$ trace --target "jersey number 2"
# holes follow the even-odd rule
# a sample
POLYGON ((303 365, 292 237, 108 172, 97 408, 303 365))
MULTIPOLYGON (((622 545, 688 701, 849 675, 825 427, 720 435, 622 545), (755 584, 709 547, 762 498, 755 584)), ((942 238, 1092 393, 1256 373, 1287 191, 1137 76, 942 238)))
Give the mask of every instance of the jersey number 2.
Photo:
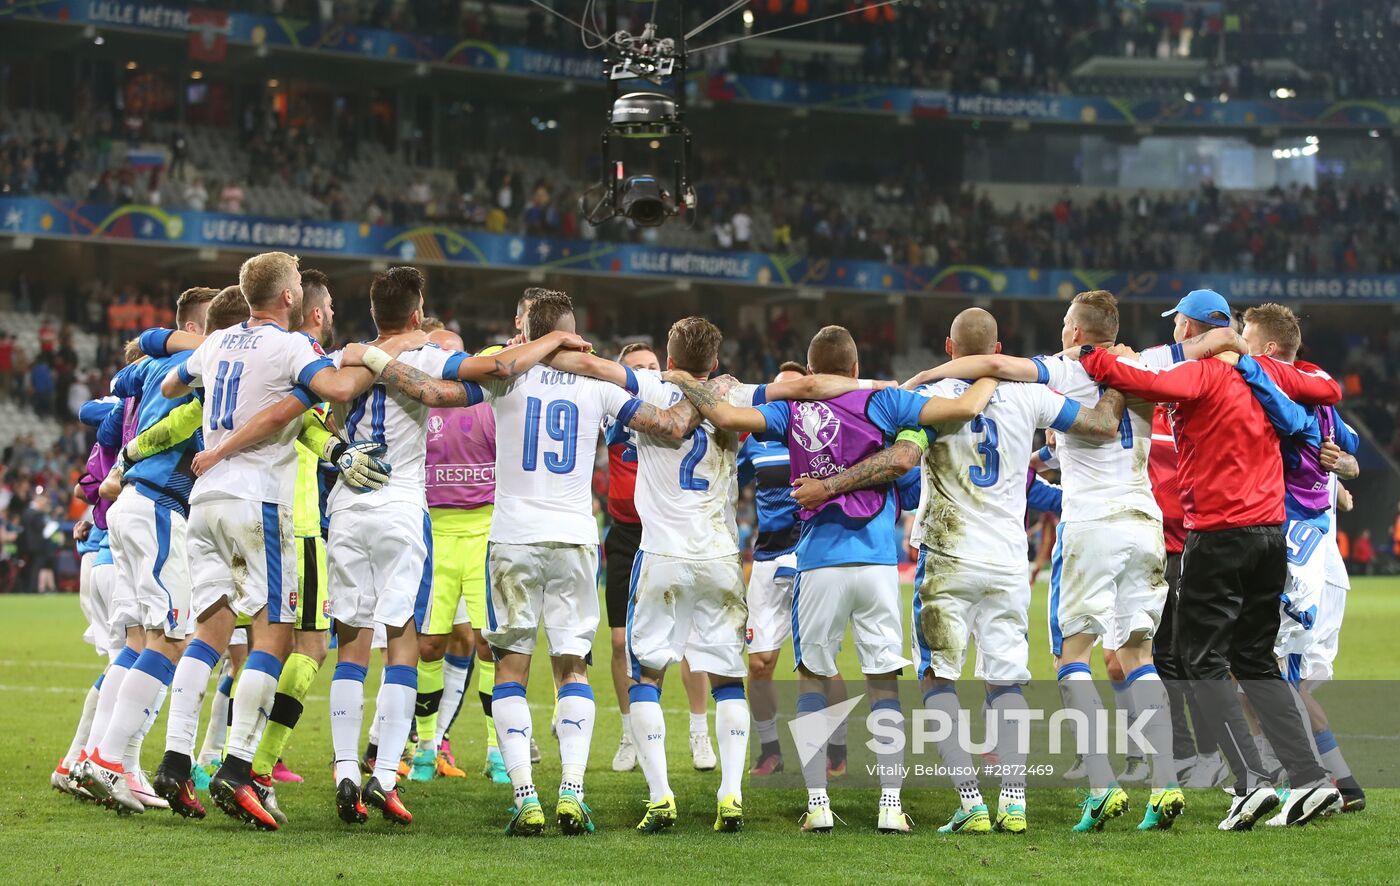
POLYGON ((233 429, 233 416, 236 408, 239 385, 244 365, 243 361, 220 361, 217 367, 209 413, 209 430, 216 430, 221 427, 227 430, 233 429))
POLYGON ((540 399, 531 397, 527 399, 522 456, 522 466, 525 471, 533 471, 537 469, 541 420, 543 416, 545 431, 551 439, 562 444, 561 452, 546 452, 544 456, 545 467, 554 474, 567 474, 575 469, 578 426, 578 410, 576 404, 567 400, 556 400, 544 405, 540 399))
POLYGON ((971 423, 970 428, 975 433, 984 435, 982 439, 977 445, 976 449, 983 457, 983 464, 969 467, 969 476, 973 484, 981 488, 991 487, 997 483, 999 476, 998 428, 995 421, 979 414, 971 423))
POLYGON ((706 453, 708 445, 706 433, 698 427, 691 431, 689 437, 692 441, 692 447, 681 461, 679 472, 679 485, 682 490, 691 491, 706 491, 709 487, 709 482, 703 478, 695 477, 694 472, 706 453))

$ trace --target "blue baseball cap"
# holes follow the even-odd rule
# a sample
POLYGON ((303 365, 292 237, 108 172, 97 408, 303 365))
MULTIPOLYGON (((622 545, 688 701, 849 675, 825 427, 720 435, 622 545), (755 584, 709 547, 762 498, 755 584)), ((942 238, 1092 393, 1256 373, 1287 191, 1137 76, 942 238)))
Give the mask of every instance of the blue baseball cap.
POLYGON ((1205 324, 1220 327, 1230 326, 1232 314, 1229 305, 1221 295, 1213 290, 1199 289, 1190 292, 1178 302, 1175 307, 1161 314, 1162 317, 1169 317, 1178 313, 1205 324), (1221 317, 1212 317, 1211 313, 1219 313, 1221 317))

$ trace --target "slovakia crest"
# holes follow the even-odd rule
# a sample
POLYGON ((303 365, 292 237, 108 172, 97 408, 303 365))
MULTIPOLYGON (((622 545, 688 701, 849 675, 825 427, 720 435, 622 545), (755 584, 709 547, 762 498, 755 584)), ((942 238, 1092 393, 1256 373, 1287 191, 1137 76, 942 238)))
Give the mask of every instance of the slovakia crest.
POLYGON ((827 404, 820 401, 796 403, 792 416, 791 431, 792 438, 807 451, 814 452, 826 449, 836 437, 840 427, 840 421, 827 404))

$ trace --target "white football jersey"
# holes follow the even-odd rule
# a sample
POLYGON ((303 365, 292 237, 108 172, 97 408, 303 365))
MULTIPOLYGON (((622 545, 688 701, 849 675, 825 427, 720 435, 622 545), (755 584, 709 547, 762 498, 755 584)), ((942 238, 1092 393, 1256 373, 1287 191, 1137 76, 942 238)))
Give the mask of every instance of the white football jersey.
POLYGON ((555 542, 574 544, 598 544, 598 524, 593 514, 591 485, 599 431, 603 418, 617 415, 632 397, 616 385, 538 365, 509 381, 482 383, 483 396, 492 401, 496 419, 496 497, 490 536, 492 542, 516 544, 555 542))
MULTIPOLYGON (((738 491, 737 458, 738 434, 719 431, 707 420, 681 441, 634 432, 639 463, 634 502, 642 524, 641 551, 683 559, 703 560, 737 556, 739 551, 736 512, 738 491)), ((639 400, 665 410, 684 397, 680 388, 662 380, 658 372, 635 370, 639 400)))
MULTIPOLYGON (((205 449, 212 448, 261 411, 296 391, 308 408, 317 400, 307 387, 314 374, 333 365, 308 336, 271 324, 251 325, 247 322, 212 334, 191 355, 182 368, 182 376, 190 385, 204 388, 202 425, 205 449)), ((293 443, 302 428, 300 420, 291 422, 273 436, 218 463, 194 482, 190 503, 218 496, 292 506, 298 458, 293 443)))
POLYGON ((1327 476, 1329 485, 1330 517, 1324 543, 1326 551, 1326 583, 1345 589, 1350 589, 1349 574, 1344 560, 1341 556, 1338 539, 1339 523, 1338 497, 1339 493, 1339 479, 1337 474, 1329 472, 1327 476))
MULTIPOLYGON (((410 503, 426 508, 425 471, 427 424, 430 408, 390 385, 376 383, 349 405, 345 421, 346 434, 352 441, 371 441, 386 444, 386 454, 381 458, 391 466, 389 481, 379 490, 356 491, 338 482, 326 502, 329 514, 348 507, 372 507, 390 501, 410 503)), ((428 344, 421 348, 400 354, 397 360, 436 379, 457 380, 458 367, 466 355, 428 344)), ((343 352, 338 351, 330 356, 339 367, 343 352)))
MULTIPOLYGON (((1151 437, 1151 420, 1153 405, 1136 398, 1129 398, 1116 440, 1097 442, 1069 435, 1056 443, 1064 494, 1062 513, 1063 521, 1099 520, 1133 510, 1160 521, 1161 511, 1153 495, 1147 468, 1151 437)), ((1100 388, 1078 361, 1059 356, 1041 356, 1033 359, 1040 369, 1040 381, 1085 408, 1094 409, 1100 398, 1100 388)))
MULTIPOLYGON (((964 563, 983 564, 1001 571, 1026 564, 1027 556, 1025 521, 1029 466, 1036 429, 1052 427, 1062 431, 1074 421, 1079 405, 1037 383, 1003 383, 997 387, 988 406, 976 419, 939 436, 923 455, 922 490, 910 543, 925 546, 941 556, 964 563)), ((945 379, 919 388, 921 395, 957 398, 971 386, 965 380, 945 379)))

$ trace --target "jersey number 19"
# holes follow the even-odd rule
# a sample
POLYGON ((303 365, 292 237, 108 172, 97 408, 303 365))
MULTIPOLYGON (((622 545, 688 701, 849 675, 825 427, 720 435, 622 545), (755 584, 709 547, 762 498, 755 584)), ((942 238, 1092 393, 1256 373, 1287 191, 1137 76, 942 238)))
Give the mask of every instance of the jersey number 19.
POLYGON ((529 397, 527 403, 522 451, 522 468, 526 471, 535 471, 538 465, 539 455, 540 425, 543 417, 545 431, 551 439, 562 444, 559 452, 546 452, 544 456, 545 467, 552 473, 567 474, 575 469, 578 427, 578 408, 574 402, 567 400, 555 400, 544 406, 539 398, 529 397))

